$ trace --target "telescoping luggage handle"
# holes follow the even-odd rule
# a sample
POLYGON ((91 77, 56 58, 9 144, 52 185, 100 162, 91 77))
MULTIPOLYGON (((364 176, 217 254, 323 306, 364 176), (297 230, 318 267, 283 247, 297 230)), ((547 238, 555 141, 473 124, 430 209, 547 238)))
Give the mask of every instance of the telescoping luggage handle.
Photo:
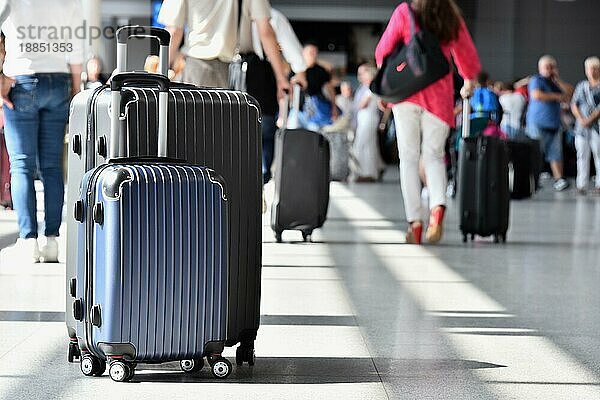
POLYGON ((299 123, 298 120, 298 114, 300 110, 300 103, 301 91, 302 89, 300 85, 294 83, 292 90, 291 99, 290 103, 290 95, 289 90, 284 91, 286 94, 284 99, 284 103, 282 119, 283 123, 282 127, 284 128, 293 129, 298 128, 299 123), (292 120, 290 121, 289 115, 291 110, 294 111, 292 120))
POLYGON ((126 26, 119 29, 116 34, 117 40, 117 72, 119 73, 127 71, 127 47, 129 39, 134 38, 149 38, 158 39, 159 45, 160 73, 165 76, 168 76, 169 64, 169 53, 170 35, 168 31, 164 29, 155 27, 137 26, 126 26))
POLYGON ((470 116, 471 112, 470 107, 470 100, 468 97, 463 99, 462 116, 462 132, 461 134, 463 139, 469 137, 470 135, 470 116))
POLYGON ((167 157, 168 94, 170 83, 169 79, 165 76, 156 74, 135 72, 136 73, 119 73, 112 77, 111 84, 111 121, 110 144, 110 158, 125 157, 126 142, 125 133, 121 131, 121 115, 121 90, 126 84, 137 83, 155 84, 159 87, 158 122, 158 157, 167 157))

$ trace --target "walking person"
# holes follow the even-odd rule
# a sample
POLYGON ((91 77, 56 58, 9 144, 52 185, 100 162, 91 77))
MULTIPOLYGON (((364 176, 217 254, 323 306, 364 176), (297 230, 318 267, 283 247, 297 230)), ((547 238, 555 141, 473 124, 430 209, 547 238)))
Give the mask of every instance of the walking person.
POLYGON ((370 91, 369 87, 376 74, 376 69, 373 65, 367 64, 363 64, 358 67, 358 80, 361 85, 358 90, 353 105, 356 121, 356 127, 354 139, 352 146, 352 153, 356 161, 356 165, 352 164, 354 179, 357 182, 374 182, 378 180, 385 166, 379 151, 377 132, 380 121, 380 115, 376 96, 370 91))
POLYGON ((59 234, 64 198, 64 188, 62 164, 65 128, 68 118, 70 97, 80 90, 83 58, 83 42, 68 33, 83 25, 82 10, 77 0, 55 0, 50 8, 46 0, 10 0, 3 2, 5 7, 0 13, 5 19, 2 23, 2 31, 6 38, 6 54, 1 77, 1 96, 4 104, 6 141, 11 163, 11 183, 14 206, 18 217, 19 237, 16 245, 3 251, 3 256, 27 256, 33 261, 58 262, 58 244, 56 238, 59 234), (44 235, 46 239, 40 250, 38 243, 37 205, 34 179, 38 166, 44 189, 44 235), (36 37, 23 36, 17 29, 24 26, 37 28, 28 31, 36 37), (60 39, 52 38, 50 26, 62 33, 60 39))
MULTIPOLYGON (((392 107, 395 121, 400 159, 401 184, 406 214, 409 225, 406 239, 408 243, 420 244, 423 228, 423 212, 421 204, 421 181, 419 177, 419 159, 423 160, 429 194, 429 223, 426 235, 427 240, 432 243, 438 242, 442 237, 444 216, 446 205, 446 190, 447 178, 444 160, 446 139, 455 122, 453 111, 454 101, 453 77, 451 72, 444 77, 392 107)), ((376 49, 376 61, 380 67, 385 57, 391 54, 399 44, 407 44, 411 37, 410 16, 411 9, 415 17, 418 29, 426 29, 437 36, 443 53, 448 60, 452 57, 460 75, 464 78, 463 96, 470 94, 474 86, 474 79, 480 70, 480 61, 473 42, 458 7, 453 0, 414 0, 410 3, 402 3, 396 8, 376 49)))
POLYGON ((568 102, 573 90, 571 86, 560 79, 555 58, 546 54, 538 60, 538 74, 531 78, 528 85, 529 97, 529 105, 527 111, 527 134, 530 138, 540 140, 545 160, 550 163, 553 176, 555 180, 553 187, 555 191, 562 191, 568 188, 569 182, 564 178, 563 171, 562 145, 560 132, 561 128, 561 102, 568 102))
POLYGON ((594 194, 600 194, 600 77, 600 59, 597 57, 590 57, 585 60, 584 66, 587 79, 579 83, 576 87, 571 103, 571 109, 576 119, 575 134, 575 144, 577 152, 577 176, 576 180, 577 190, 580 194, 585 194, 589 183, 590 167, 590 155, 592 154, 594 159, 596 174, 594 185, 594 194))

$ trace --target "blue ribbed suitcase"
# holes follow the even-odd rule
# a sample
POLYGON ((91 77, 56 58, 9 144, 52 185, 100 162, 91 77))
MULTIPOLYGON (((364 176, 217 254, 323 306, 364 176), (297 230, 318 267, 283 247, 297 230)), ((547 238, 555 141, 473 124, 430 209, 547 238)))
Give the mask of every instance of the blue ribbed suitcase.
POLYGON ((112 84, 113 112, 112 142, 116 144, 111 150, 112 161, 88 172, 83 179, 80 198, 75 207, 75 218, 78 222, 78 249, 84 249, 78 254, 77 277, 71 289, 75 298, 73 310, 79 344, 82 350, 81 369, 85 375, 101 375, 109 362, 111 378, 116 381, 126 381, 132 378, 136 364, 180 361, 183 371, 192 372, 202 367, 203 357, 207 357, 215 377, 226 378, 231 371, 231 362, 220 356, 226 339, 228 286, 228 262, 227 199, 223 180, 210 169, 163 158, 119 158, 122 154, 119 123, 121 115, 120 90, 127 83, 156 82, 161 86, 159 144, 159 154, 166 154, 166 97, 169 80, 159 75, 131 73, 114 76, 112 84))

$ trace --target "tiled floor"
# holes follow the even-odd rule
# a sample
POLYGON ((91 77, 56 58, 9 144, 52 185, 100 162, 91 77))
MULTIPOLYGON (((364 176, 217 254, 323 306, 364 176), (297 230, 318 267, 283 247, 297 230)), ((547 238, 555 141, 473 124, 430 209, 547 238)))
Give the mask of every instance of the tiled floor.
MULTIPOLYGON (((464 245, 459 234, 455 205, 449 205, 446 237, 441 245, 420 247, 403 244, 404 220, 396 171, 389 171, 385 183, 360 185, 333 184, 329 218, 324 228, 313 235, 314 244, 303 244, 299 232, 284 233, 284 244, 275 244, 265 215, 264 238, 262 324, 256 345, 257 365, 235 369, 227 381, 215 382, 206 368, 194 377, 179 372, 177 365, 139 366, 134 382, 116 385, 108 378, 83 378, 77 365, 66 363, 66 330, 61 320, 64 309, 64 264, 37 266, 0 263, 0 399, 188 399, 193 398, 248 399, 600 399, 600 246, 600 198, 577 198, 573 192, 555 194, 545 189, 532 200, 512 202, 509 243, 501 246, 482 240, 464 245)), ((14 217, 3 211, 0 215, 0 231, 9 241, 14 239, 14 217)))

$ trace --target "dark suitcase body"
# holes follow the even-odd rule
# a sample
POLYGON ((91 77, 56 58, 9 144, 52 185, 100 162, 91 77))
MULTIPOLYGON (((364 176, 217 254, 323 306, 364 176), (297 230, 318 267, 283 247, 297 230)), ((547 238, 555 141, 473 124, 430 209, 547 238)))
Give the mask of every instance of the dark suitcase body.
POLYGON ((535 193, 537 182, 536 173, 539 169, 536 163, 540 162, 539 156, 540 150, 538 141, 526 140, 518 141, 512 140, 507 142, 510 156, 509 161, 509 181, 510 195, 512 199, 525 199, 530 197, 535 193))
POLYGON ((73 211, 73 218, 77 223, 77 247, 76 276, 69 285, 76 328, 76 335, 81 351, 81 370, 85 376, 101 375, 110 361, 110 378, 119 382, 131 380, 138 362, 153 363, 180 360, 183 371, 191 371, 202 364, 202 358, 206 356, 216 377, 225 379, 231 372, 231 363, 221 356, 226 338, 228 299, 228 225, 226 189, 223 179, 210 169, 167 158, 168 128, 167 118, 169 82, 165 76, 151 74, 129 73, 113 75, 111 86, 111 121, 110 138, 116 146, 111 146, 109 154, 111 161, 94 168, 84 175, 73 211), (128 105, 123 106, 122 90, 125 84, 151 81, 160 87, 157 132, 157 156, 126 157, 123 124, 128 105))
POLYGON ((305 241, 309 240, 313 230, 322 226, 326 219, 329 199, 330 165, 330 148, 327 140, 322 134, 302 129, 284 130, 277 132, 275 150, 275 194, 272 206, 271 225, 277 241, 281 243, 281 235, 284 230, 301 230, 305 241))
POLYGON ((10 163, 5 141, 5 136, 3 128, 0 132, 0 205, 11 210, 13 206, 12 201, 11 190, 11 186, 10 163))
POLYGON ((465 138, 461 146, 459 158, 459 178, 458 185, 460 221, 460 229, 463 235, 463 241, 467 241, 467 235, 494 236, 494 242, 501 240, 505 243, 509 220, 510 198, 508 176, 508 149, 505 141, 494 137, 483 137, 465 138))

